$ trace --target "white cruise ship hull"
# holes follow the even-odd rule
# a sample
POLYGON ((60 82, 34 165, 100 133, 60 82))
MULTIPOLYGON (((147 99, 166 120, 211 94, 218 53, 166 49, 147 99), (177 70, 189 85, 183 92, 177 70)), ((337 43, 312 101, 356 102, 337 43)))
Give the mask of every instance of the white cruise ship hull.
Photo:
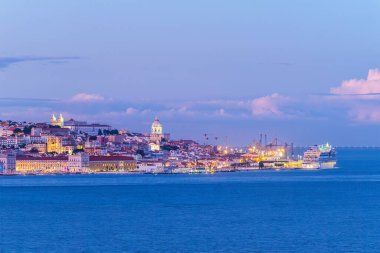
POLYGON ((336 162, 334 161, 330 161, 332 162, 321 162, 320 165, 320 169, 331 169, 335 168, 336 162))
POLYGON ((318 169, 320 168, 320 164, 318 163, 303 163, 302 166, 303 169, 318 169))

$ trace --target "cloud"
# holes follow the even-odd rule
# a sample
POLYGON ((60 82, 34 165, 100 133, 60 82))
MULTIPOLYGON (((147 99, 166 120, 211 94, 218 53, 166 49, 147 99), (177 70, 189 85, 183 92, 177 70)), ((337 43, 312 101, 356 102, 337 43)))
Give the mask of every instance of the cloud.
POLYGON ((219 116, 226 116, 227 115, 224 109, 222 108, 218 110, 217 110, 215 114, 219 116))
POLYGON ((79 93, 70 98, 61 100, 41 99, 16 99, 0 98, 0 105, 4 113, 10 113, 14 112, 14 120, 21 120, 25 119, 30 120, 36 119, 41 120, 48 119, 51 112, 59 113, 64 112, 64 117, 69 118, 114 124, 119 124, 123 119, 128 120, 134 119, 140 121, 150 119, 156 115, 164 119, 173 120, 206 121, 209 122, 216 120, 234 121, 254 119, 265 121, 266 118, 289 119, 295 115, 294 110, 297 106, 292 99, 276 93, 268 96, 250 99, 232 99, 175 101, 134 101, 106 98, 102 95, 90 93, 79 93), (17 117, 17 112, 22 112, 28 109, 35 109, 26 118, 20 114, 17 117), (45 115, 39 114, 38 111, 44 112, 45 115))
POLYGON ((360 106, 355 108, 354 108, 349 111, 349 116, 350 116, 352 120, 363 123, 380 123, 380 106, 360 106))
POLYGON ((380 69, 369 69, 366 79, 352 79, 343 81, 340 86, 330 88, 330 93, 323 96, 325 105, 329 107, 329 111, 338 111, 344 113, 345 119, 351 122, 361 124, 380 124, 380 69))
POLYGON ((78 102, 82 102, 99 101, 103 101, 106 99, 102 96, 97 94, 79 93, 75 95, 71 98, 71 101, 78 102))
POLYGON ((127 108, 126 113, 128 115, 133 115, 139 112, 138 110, 132 107, 128 107, 130 108, 127 108))
POLYGON ((340 86, 331 88, 330 90, 330 94, 341 96, 344 98, 370 99, 375 99, 379 98, 380 92, 380 70, 376 69, 370 69, 368 72, 367 79, 354 79, 343 81, 340 86))
POLYGON ((53 63, 64 62, 70 60, 77 60, 81 58, 77 57, 44 57, 28 56, 24 56, 22 57, 0 57, 0 69, 4 69, 14 64, 26 62, 49 62, 53 63))
POLYGON ((282 106, 286 105, 290 101, 289 97, 283 96, 277 93, 273 93, 275 94, 254 99, 251 102, 251 111, 253 116, 260 117, 277 117, 286 115, 286 113, 282 110, 282 106))

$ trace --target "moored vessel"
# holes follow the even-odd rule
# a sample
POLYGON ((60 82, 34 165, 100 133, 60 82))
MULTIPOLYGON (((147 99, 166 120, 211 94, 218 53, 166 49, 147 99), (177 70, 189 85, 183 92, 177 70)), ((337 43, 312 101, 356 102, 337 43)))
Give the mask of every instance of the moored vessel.
POLYGON ((315 145, 309 148, 304 154, 302 162, 302 168, 307 169, 322 169, 335 168, 336 162, 336 154, 335 150, 332 146, 327 143, 325 144, 319 145, 315 145))

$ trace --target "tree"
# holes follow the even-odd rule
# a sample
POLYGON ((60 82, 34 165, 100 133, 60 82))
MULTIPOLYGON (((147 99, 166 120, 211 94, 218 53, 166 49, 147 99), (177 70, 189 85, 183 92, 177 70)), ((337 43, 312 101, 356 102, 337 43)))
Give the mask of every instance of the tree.
POLYGON ((177 150, 180 149, 176 146, 166 145, 162 145, 161 148, 163 150, 169 151, 173 150, 177 150))
POLYGON ((120 132, 116 129, 112 130, 110 132, 111 135, 118 135, 119 133, 120 132))
POLYGON ((140 154, 143 158, 145 155, 145 154, 144 150, 138 149, 136 152, 136 154, 140 154))
POLYGON ((118 135, 119 133, 120 132, 116 129, 112 129, 114 130, 103 130, 103 135, 118 135))
POLYGON ((39 153, 39 150, 37 148, 33 147, 30 151, 32 153, 39 153))
POLYGON ((73 154, 78 154, 76 153, 84 152, 84 150, 82 149, 74 149, 73 152, 73 154))
POLYGON ((101 129, 99 129, 98 132, 98 136, 104 135, 103 134, 103 133, 101 129))
POLYGON ((17 129, 14 129, 13 133, 15 134, 19 134, 24 132, 19 128, 15 128, 17 129))
POLYGON ((27 135, 30 135, 31 133, 32 128, 36 126, 33 125, 29 125, 31 126, 25 126, 23 129, 23 133, 27 135))

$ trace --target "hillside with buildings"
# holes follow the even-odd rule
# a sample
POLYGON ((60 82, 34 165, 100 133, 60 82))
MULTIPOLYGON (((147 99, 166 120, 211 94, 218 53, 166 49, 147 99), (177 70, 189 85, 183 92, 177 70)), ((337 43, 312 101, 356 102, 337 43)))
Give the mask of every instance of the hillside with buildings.
POLYGON ((290 154, 288 148, 276 145, 270 145, 263 148, 259 144, 254 147, 238 148, 200 144, 192 140, 171 140, 170 134, 164 132, 164 127, 157 117, 153 120, 150 133, 137 133, 121 129, 114 129, 109 125, 76 120, 72 119, 65 121, 61 113, 58 118, 53 114, 49 123, 0 121, 0 174, 43 174, 66 173, 180 173, 230 171, 239 168, 248 169, 246 168, 256 169, 265 163, 269 166, 276 166, 284 168, 291 167, 297 167, 295 163, 286 159, 290 154))

